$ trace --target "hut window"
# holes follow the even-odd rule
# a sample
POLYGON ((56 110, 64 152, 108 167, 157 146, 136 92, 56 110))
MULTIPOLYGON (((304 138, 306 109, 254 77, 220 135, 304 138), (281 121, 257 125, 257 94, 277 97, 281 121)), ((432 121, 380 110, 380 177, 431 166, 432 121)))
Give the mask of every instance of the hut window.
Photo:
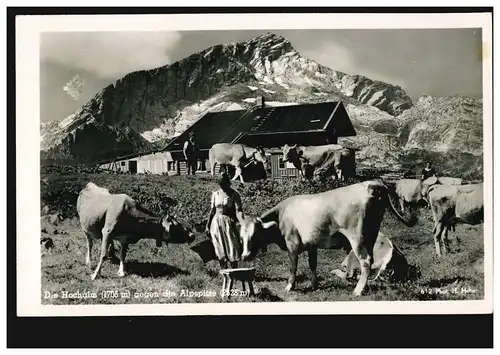
POLYGON ((121 166, 125 166, 125 162, 123 160, 121 163, 121 166))
POLYGON ((284 163, 283 158, 280 157, 279 160, 279 168, 281 169, 285 169, 285 161, 284 163))

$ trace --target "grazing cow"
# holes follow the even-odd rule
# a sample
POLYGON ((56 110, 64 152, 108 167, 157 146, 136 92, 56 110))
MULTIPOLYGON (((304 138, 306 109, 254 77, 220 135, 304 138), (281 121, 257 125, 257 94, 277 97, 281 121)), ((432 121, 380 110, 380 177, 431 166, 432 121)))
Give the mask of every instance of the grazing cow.
POLYGON ((430 190, 433 186, 440 185, 461 185, 463 179, 447 177, 430 177, 422 182, 420 179, 401 179, 396 182, 395 187, 395 191, 397 195, 402 213, 404 213, 405 205, 409 205, 411 209, 423 201, 429 205, 428 199, 427 197, 430 190))
POLYGON ((438 177, 437 179, 437 183, 443 185, 461 185, 463 184, 463 180, 461 178, 445 177, 438 177))
POLYGON ((427 204, 427 206, 430 210, 430 203, 429 205, 428 195, 432 188, 436 186, 445 185, 455 186, 462 185, 464 181, 460 178, 446 177, 437 177, 437 181, 435 184, 431 186, 427 189, 423 189, 422 194, 422 198, 427 204))
POLYGON ((448 231, 455 228, 455 224, 460 223, 475 225, 484 223, 483 183, 478 184, 472 184, 456 186, 443 185, 439 185, 433 188, 429 193, 429 200, 434 221, 434 227, 433 234, 435 245, 437 256, 447 253, 449 248, 448 231))
MULTIPOLYGON (((379 231, 378 236, 373 248, 373 263, 371 267, 372 270, 376 271, 376 276, 370 281, 375 281, 386 269, 390 270, 394 279, 400 281, 405 279, 408 275, 409 266, 407 260, 401 252, 386 235, 379 231)), ((349 253, 341 264, 341 269, 336 269, 331 272, 342 279, 352 278, 357 270, 361 270, 359 262, 352 248, 349 253)))
POLYGON ((346 180, 351 177, 355 177, 355 158, 354 151, 337 144, 333 144, 317 146, 298 146, 296 145, 290 146, 286 144, 283 148, 283 161, 292 163, 300 172, 304 178, 310 178, 307 173, 307 168, 311 166, 314 176, 333 176, 336 180, 341 179, 346 180))
POLYGON ((107 189, 99 187, 90 182, 79 194, 77 201, 77 210, 81 226, 86 236, 87 244, 86 264, 91 269, 91 251, 94 239, 102 239, 100 259, 92 277, 93 281, 99 276, 103 262, 106 258, 108 249, 115 239, 120 245, 119 257, 120 263, 118 274, 121 277, 125 276, 125 258, 129 244, 135 243, 144 238, 156 239, 156 244, 159 248, 162 242, 169 243, 182 243, 194 241, 195 237, 193 233, 187 230, 168 214, 162 218, 155 215, 141 206, 127 194, 111 194, 107 189))
POLYGON ((299 254, 307 250, 309 263, 312 275, 312 284, 313 289, 317 287, 316 269, 318 248, 338 248, 347 239, 361 266, 361 276, 354 290, 354 294, 359 296, 365 288, 374 259, 374 247, 383 217, 388 206, 398 219, 409 226, 413 226, 416 221, 406 221, 390 203, 389 195, 390 191, 382 181, 366 181, 321 193, 305 195, 297 195, 286 199, 256 218, 247 218, 241 223, 240 231, 243 247, 242 260, 252 260, 258 251, 269 242, 274 242, 283 250, 288 251, 290 262, 290 275, 286 288, 287 292, 294 288, 299 254), (267 234, 262 231, 276 225, 278 230, 273 233, 273 239, 267 238, 267 234))
POLYGON ((261 147, 255 148, 240 144, 222 143, 218 143, 213 145, 209 151, 209 159, 211 167, 211 173, 213 177, 215 174, 215 168, 216 164, 223 166, 230 165, 234 166, 236 170, 235 174, 232 180, 236 180, 239 176, 241 182, 244 182, 242 174, 242 169, 248 165, 253 161, 265 164, 267 160, 264 151, 261 147))
POLYGON ((401 212, 404 213, 405 205, 409 205, 411 209, 423 201, 428 189, 437 183, 437 177, 431 177, 423 181, 419 179, 401 179, 396 182, 395 187, 395 191, 399 201, 401 212))

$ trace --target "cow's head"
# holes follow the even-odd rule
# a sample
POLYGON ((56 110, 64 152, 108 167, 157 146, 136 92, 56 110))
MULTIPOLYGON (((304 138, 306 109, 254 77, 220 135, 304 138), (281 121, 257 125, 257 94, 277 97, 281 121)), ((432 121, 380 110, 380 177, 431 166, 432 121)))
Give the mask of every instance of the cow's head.
POLYGON ((161 239, 157 241, 157 246, 161 246, 161 242, 177 244, 186 243, 192 243, 195 239, 195 235, 192 228, 186 225, 181 224, 175 217, 168 213, 162 218, 162 223, 163 231, 161 239))
POLYGON ((300 154, 299 153, 297 149, 297 145, 290 146, 287 144, 285 144, 283 148, 283 161, 286 162, 291 162, 296 161, 299 157, 300 154))
POLYGON ((259 146, 260 147, 257 147, 253 157, 254 157, 255 161, 257 162, 261 162, 262 164, 266 164, 267 160, 264 149, 263 148, 259 146))
POLYGON ((264 230, 276 225, 278 224, 274 221, 268 222, 264 222, 258 217, 245 217, 240 223, 240 236, 243 248, 242 256, 242 260, 253 260, 259 250, 267 245, 264 234, 264 230))

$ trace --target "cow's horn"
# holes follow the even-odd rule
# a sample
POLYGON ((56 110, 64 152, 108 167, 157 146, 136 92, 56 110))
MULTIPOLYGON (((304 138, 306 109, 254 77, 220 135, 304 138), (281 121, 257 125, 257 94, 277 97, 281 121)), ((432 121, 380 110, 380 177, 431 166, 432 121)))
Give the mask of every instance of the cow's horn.
POLYGON ((262 223, 263 228, 266 229, 267 229, 273 226, 277 225, 278 224, 274 221, 272 221, 268 222, 262 223))

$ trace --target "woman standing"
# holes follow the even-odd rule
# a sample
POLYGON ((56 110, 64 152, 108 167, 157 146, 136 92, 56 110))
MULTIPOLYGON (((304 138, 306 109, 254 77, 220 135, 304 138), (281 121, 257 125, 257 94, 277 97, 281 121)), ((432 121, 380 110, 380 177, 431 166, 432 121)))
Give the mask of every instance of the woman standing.
POLYGON ((231 268, 236 268, 242 252, 242 248, 238 230, 236 224, 236 220, 242 221, 243 217, 242 204, 240 196, 236 191, 231 188, 231 182, 226 172, 220 175, 218 182, 220 189, 212 193, 211 198, 211 209, 205 232, 210 236, 221 268, 225 268, 228 262, 231 268))

